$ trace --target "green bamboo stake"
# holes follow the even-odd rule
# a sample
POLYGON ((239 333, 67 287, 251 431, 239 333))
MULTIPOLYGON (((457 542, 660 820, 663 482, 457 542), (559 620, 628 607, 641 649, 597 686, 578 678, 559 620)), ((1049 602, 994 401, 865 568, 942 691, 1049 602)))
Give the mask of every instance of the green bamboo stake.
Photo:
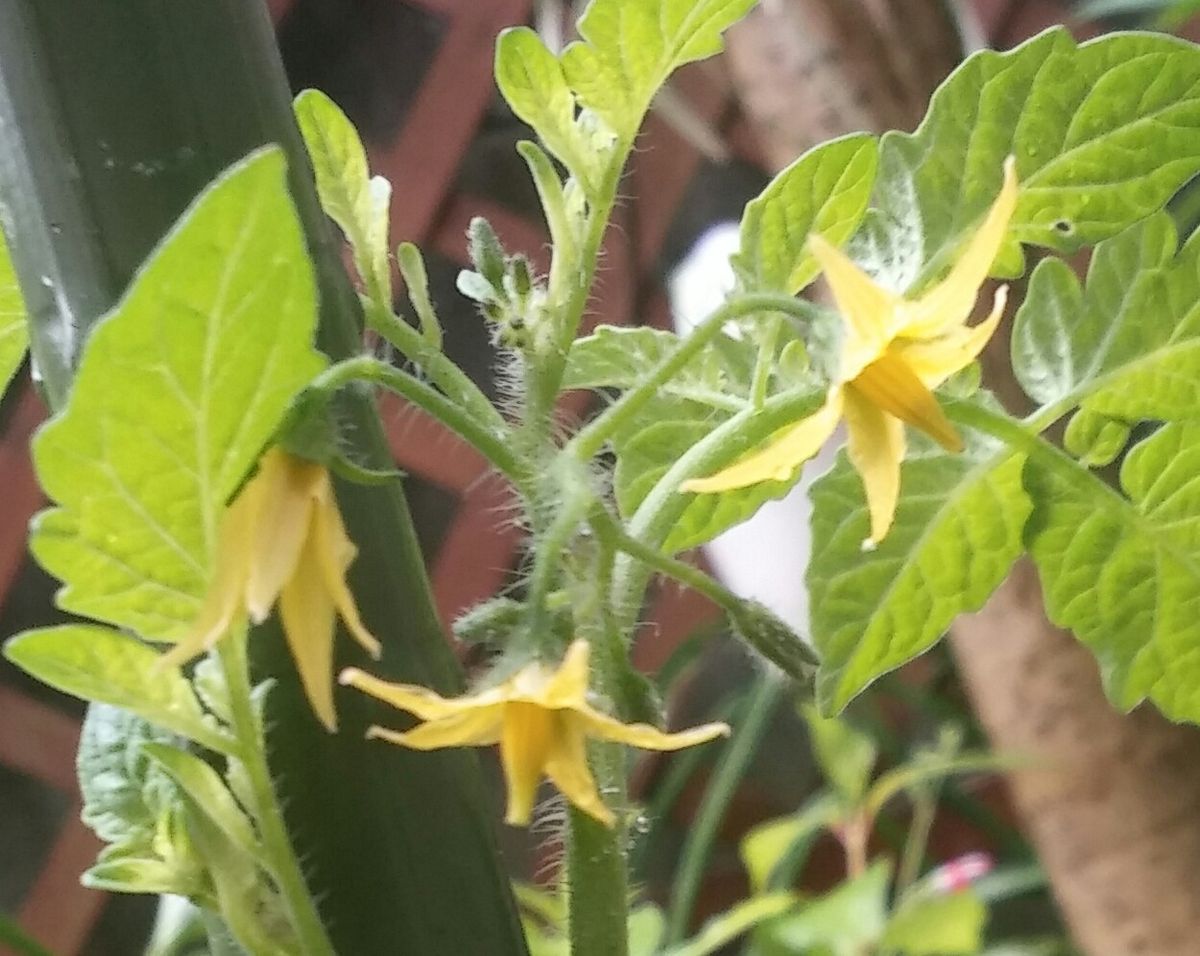
MULTIPOLYGON (((87 329, 113 303, 147 253, 200 189, 226 166, 267 141, 282 143, 292 163, 294 196, 307 229, 322 291, 321 347, 336 360, 359 350, 360 310, 311 184, 269 18, 258 0, 0 0, 0 208, 31 317, 32 348, 41 386, 52 408, 62 404, 87 329)), ((250 638, 256 675, 277 677, 267 714, 270 765, 290 836, 337 950, 347 956, 404 953, 524 954, 525 945, 496 845, 493 808, 472 753, 461 751, 419 754, 364 741, 364 727, 387 716, 363 695, 340 695, 341 734, 327 735, 311 716, 276 624, 268 623, 250 638)), ((360 555, 350 575, 362 613, 386 649, 378 674, 454 693, 463 680, 442 636, 404 497, 397 482, 383 488, 339 485, 339 501, 360 555)), ((367 401, 349 396, 340 410, 366 462, 381 468, 389 458, 378 419, 367 401)), ((349 641, 341 641, 342 664, 364 664, 349 641)))

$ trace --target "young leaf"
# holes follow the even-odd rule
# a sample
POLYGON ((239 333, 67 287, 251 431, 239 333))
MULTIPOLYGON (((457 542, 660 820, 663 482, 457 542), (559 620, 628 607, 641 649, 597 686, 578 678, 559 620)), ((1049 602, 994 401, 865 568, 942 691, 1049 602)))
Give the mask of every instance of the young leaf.
POLYGON ((1031 506, 1021 484, 1022 457, 994 441, 972 434, 963 453, 948 454, 919 439, 902 469, 901 497, 892 530, 874 551, 863 552, 861 544, 868 534, 868 519, 861 484, 843 454, 831 472, 813 486, 813 555, 808 574, 812 605, 812 636, 823 660, 817 685, 818 703, 824 712, 838 711, 873 680, 913 658, 938 640, 958 613, 978 609, 995 588, 1023 549, 1021 534, 1031 506))
POLYGON ((207 585, 219 513, 281 421, 292 398, 323 366, 323 358, 310 347, 317 315, 312 270, 297 217, 287 192, 283 154, 269 147, 233 167, 200 195, 151 257, 113 313, 97 324, 86 346, 67 405, 36 437, 32 451, 42 487, 58 505, 35 518, 30 547, 41 564, 65 583, 57 602, 66 610, 133 630, 152 641, 174 641, 186 634, 207 585))
POLYGON ((193 754, 165 743, 147 743, 143 748, 147 756, 159 766, 193 802, 197 812, 203 814, 251 860, 262 854, 251 823, 214 768, 193 754))
POLYGON ((968 890, 943 895, 914 897, 905 900, 892 915, 883 937, 885 951, 894 951, 907 956, 975 956, 983 946, 983 933, 987 920, 987 908, 975 893, 968 890))
POLYGON ((53 687, 83 699, 122 707, 165 729, 170 730, 218 752, 228 752, 232 743, 203 712, 191 686, 178 668, 159 667, 159 654, 136 638, 105 627, 75 624, 22 632, 4 645, 4 656, 14 664, 53 687))
POLYGON ((1196 599, 1200 592, 1200 527, 1194 517, 1200 510, 1200 423, 1168 424, 1129 451, 1119 475, 1125 496, 1067 461, 1052 470, 1030 459, 1025 478, 1035 505, 1029 527, 1030 549, 1040 572, 1049 616, 1056 624, 1070 629, 1096 654, 1109 696, 1120 707, 1129 709, 1148 696, 1168 718, 1200 723, 1200 674, 1195 649, 1200 643, 1200 618, 1196 613, 1196 599))
POLYGON ((373 296, 381 296, 383 305, 391 307, 391 272, 389 262, 389 211, 392 186, 382 177, 370 177, 365 150, 353 125, 332 99, 319 90, 309 89, 298 95, 294 103, 296 119, 311 159, 319 197, 326 214, 336 222, 351 245, 356 268, 373 296))
POLYGON ((1168 216, 1158 214, 1097 247, 1084 289, 1067 267, 1056 260, 1046 260, 1035 269, 1026 300, 1018 314, 1014 332, 1014 368, 1024 388, 1035 398, 1049 402, 1069 394, 1081 401, 1086 412, 1128 422, 1144 419, 1186 419, 1195 417, 1200 406, 1200 235, 1190 239, 1176 255, 1176 233, 1168 216))
POLYGON ((774 178, 762 193, 747 206, 741 224, 739 253, 732 260, 743 290, 795 294, 808 285, 821 270, 806 246, 810 234, 816 232, 838 247, 855 231, 867 210, 878 162, 878 142, 872 135, 856 134, 826 143, 807 152, 774 178))
POLYGON ((1131 425, 1127 422, 1107 417, 1084 408, 1077 412, 1071 419, 1063 435, 1063 446, 1089 468, 1103 467, 1115 460, 1128 444, 1132 430, 1131 425))
POLYGON ((862 876, 841 884, 825 895, 809 903, 795 913, 770 924, 765 931, 769 939, 785 953, 825 952, 841 956, 871 951, 885 929, 887 917, 887 898, 891 867, 886 861, 875 862, 862 876))
POLYGON ((1200 49, 1171 37, 1140 34, 1109 35, 1078 46, 1065 29, 1057 26, 1007 53, 981 52, 966 60, 936 92, 925 119, 914 134, 890 133, 883 137, 875 203, 858 253, 900 291, 940 270, 994 198, 1006 156, 1015 154, 1022 195, 1010 227, 1010 244, 997 263, 994 274, 1018 275, 1023 269, 1018 240, 1067 252, 1113 235, 1155 211, 1200 168, 1200 49))
POLYGON ((81 883, 86 887, 104 892, 142 894, 171 894, 189 897, 194 896, 202 890, 204 882, 199 872, 182 871, 171 863, 156 858, 120 855, 97 862, 80 876, 81 883))
POLYGON ((584 42, 571 43, 560 60, 567 79, 582 105, 593 111, 624 139, 631 140, 654 94, 677 67, 715 55, 722 49, 722 33, 752 7, 756 0, 592 0, 577 27, 584 42))
POLYGON ((0 232, 0 396, 4 393, 23 360, 28 346, 28 328, 26 311, 4 236, 0 232))
MULTIPOLYGON (((646 374, 679 347, 680 339, 673 333, 647 327, 629 328, 599 326, 592 335, 576 340, 569 351, 563 381, 563 389, 633 388, 642 381, 646 374)), ((660 390, 663 394, 719 409, 738 411, 746 406, 752 373, 752 354, 747 346, 723 335, 680 373, 665 383, 660 390)))
POLYGON ((801 710, 808 729, 812 750, 824 776, 847 807, 857 806, 865 795, 878 754, 874 741, 842 719, 822 717, 814 706, 806 706, 801 710))

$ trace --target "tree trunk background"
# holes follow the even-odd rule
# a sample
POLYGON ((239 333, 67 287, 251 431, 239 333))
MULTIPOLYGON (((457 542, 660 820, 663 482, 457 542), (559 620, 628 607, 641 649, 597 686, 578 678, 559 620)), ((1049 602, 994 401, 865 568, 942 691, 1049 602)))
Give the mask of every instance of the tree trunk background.
MULTIPOLYGON (((1094 657, 1071 636, 1048 623, 1035 570, 1023 560, 981 613, 962 617, 954 627, 952 645, 974 706, 996 750, 1029 756, 1032 766, 1011 776, 1010 789, 1028 835, 1038 851, 1066 921, 1087 956, 1196 956, 1200 938, 1200 732, 1171 724, 1148 705, 1126 716, 1115 711, 1103 695, 1094 657)), ((960 35, 946 5, 928 0, 764 0, 755 13, 730 34, 728 58, 733 84, 769 164, 776 172, 816 142, 854 130, 911 129, 922 116, 930 93, 960 59, 960 35)), ((985 363, 989 385, 1007 399, 1015 392, 1002 335, 985 363)))

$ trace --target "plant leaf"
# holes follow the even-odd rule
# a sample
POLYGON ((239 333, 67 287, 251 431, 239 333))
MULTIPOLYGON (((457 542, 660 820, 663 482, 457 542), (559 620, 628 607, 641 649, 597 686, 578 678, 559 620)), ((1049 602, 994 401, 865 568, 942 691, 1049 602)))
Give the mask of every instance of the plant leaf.
POLYGON ((925 119, 914 134, 890 133, 883 136, 875 205, 855 255, 899 291, 942 270, 993 200, 1000 186, 1004 157, 1015 154, 1022 195, 1009 228, 1009 243, 993 268, 996 275, 1018 275, 1024 269, 1018 241, 1068 252, 1111 236, 1159 209, 1200 167, 1200 49, 1171 37, 1145 34, 1108 35, 1078 46, 1065 29, 1056 26, 1007 53, 979 52, 963 63, 935 93, 925 119))
POLYGON ((811 748, 823 775, 847 807, 857 807, 867 790, 878 754, 875 742, 867 735, 859 731, 843 719, 822 717, 813 706, 804 706, 801 711, 808 729, 811 748))
POLYGON ((178 667, 161 667, 158 653, 134 637, 102 626, 73 624, 22 632, 4 645, 4 657, 50 686, 83 699, 122 707, 155 724, 219 752, 230 752, 233 742, 204 713, 188 681, 178 667))
POLYGON ((674 70, 682 65, 716 55, 722 48, 722 33, 751 9, 756 0, 592 0, 577 25, 582 41, 570 44, 560 59, 568 82, 581 104, 595 112, 624 139, 631 139, 656 92, 674 70))
POLYGON ((319 90, 309 89, 299 93, 294 102, 294 112, 312 163, 319 197, 326 214, 336 222, 351 245, 356 268, 373 295, 382 295, 384 305, 391 307, 391 272, 389 260, 389 209, 391 197, 391 184, 381 177, 370 177, 366 152, 354 126, 331 98, 319 90))
POLYGON ((1119 472, 1123 495, 1073 464, 1051 469, 1031 460, 1024 476, 1035 504, 1029 526, 1030 548, 1041 575, 1048 614, 1057 625, 1071 629, 1096 654, 1108 694, 1119 707, 1128 709, 1148 697, 1171 719, 1200 723, 1200 618, 1195 611, 1200 588, 1200 527, 1194 518, 1200 511, 1200 486, 1194 478, 1200 469, 1200 423, 1169 423, 1129 452, 1119 472))
POLYGON ((905 956, 975 956, 983 945, 983 933, 987 920, 987 908, 974 892, 967 890, 943 895, 907 898, 891 916, 883 938, 883 946, 890 951, 897 951, 905 956))
POLYGON ((823 659, 817 682, 817 702, 824 712, 837 711, 876 678, 916 656, 937 641, 958 613, 979 608, 1022 552, 1022 530, 1031 506, 1021 484, 1022 457, 993 440, 969 433, 963 453, 949 454, 918 438, 902 468, 901 496, 892 530, 873 552, 861 550, 869 524, 860 480, 842 453, 832 471, 813 486, 813 555, 808 574, 812 613, 812 637, 823 659))
POLYGON ((28 322, 24 303, 3 233, 0 233, 0 396, 4 393, 23 360, 28 348, 28 322))
MULTIPOLYGON (((640 384, 648 372, 679 348, 680 338, 673 333, 648 327, 628 328, 601 325, 590 335, 574 342, 568 355, 562 388, 567 389, 598 389, 609 388, 630 389, 640 384)), ((719 335, 715 344, 708 348, 684 369, 661 387, 660 393, 730 411, 738 411, 746 406, 753 372, 753 355, 746 345, 725 335, 719 335)))
POLYGON ((732 262, 744 290, 796 294, 815 278, 820 268, 806 246, 810 234, 816 232, 838 247, 857 229, 867 209, 878 164, 878 143, 874 135, 856 134, 825 143, 805 153, 775 177, 762 193, 747 206, 740 227, 740 249, 732 262))
POLYGON ((236 165, 201 194, 154 253, 113 313, 97 324, 85 349, 66 408, 37 434, 32 451, 42 487, 59 506, 36 516, 30 548, 44 568, 65 582, 57 601, 63 609, 131 629, 152 641, 175 641, 187 633, 207 586, 218 515, 278 425, 294 395, 322 368, 323 358, 310 347, 317 316, 312 270, 299 224, 286 187, 284 158, 276 148, 265 149, 236 165))
POLYGON ((833 956, 850 956, 871 950, 885 929, 887 916, 887 897, 891 868, 887 861, 877 861, 864 874, 841 884, 828 893, 804 906, 798 912, 780 919, 769 925, 765 931, 771 941, 788 953, 826 952, 833 956))

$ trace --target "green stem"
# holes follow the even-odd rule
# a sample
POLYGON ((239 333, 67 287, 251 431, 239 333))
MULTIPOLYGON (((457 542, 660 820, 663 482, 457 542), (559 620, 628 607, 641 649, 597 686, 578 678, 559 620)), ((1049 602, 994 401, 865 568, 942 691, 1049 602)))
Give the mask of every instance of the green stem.
POLYGON ((696 898, 721 824, 764 735, 787 684, 787 679, 777 671, 770 670, 761 674, 749 695, 749 705, 735 729, 717 764, 695 819, 685 841, 676 873, 675 890, 667 918, 666 944, 679 944, 687 936, 696 898))
POLYGON ((774 316, 766 325, 760 345, 754 371, 751 392, 751 403, 754 408, 761 408, 766 399, 778 341, 782 328, 782 324, 778 316, 774 316))
POLYGON ((548 625, 549 619, 550 597, 557 587, 564 560, 564 555, 595 500, 589 490, 577 489, 562 501, 556 515, 537 542, 533 567, 529 578, 527 594, 527 638, 544 650, 553 647, 553 631, 548 625))
POLYGON ((253 700, 247 653, 248 632, 239 627, 217 647, 227 686, 231 719, 253 804, 251 808, 258 827, 265 856, 296 935, 300 953, 306 956, 336 956, 293 849, 272 784, 265 751, 265 743, 253 700))
POLYGON ((661 361, 636 388, 630 390, 573 437, 566 447, 566 451, 580 461, 587 461, 596 455, 610 438, 633 420, 659 393, 662 386, 677 374, 714 339, 728 321, 750 315, 768 315, 777 320, 779 312, 804 321, 812 319, 813 307, 809 303, 792 297, 765 293, 755 293, 730 299, 695 328, 672 353, 661 361))
MULTIPOLYGON (((678 492, 679 486, 688 479, 718 470, 743 453, 755 447, 780 428, 797 420, 814 410, 823 398, 819 393, 788 393, 769 398, 761 410, 747 409, 724 422, 679 458, 648 493, 627 525, 628 535, 654 549, 660 548, 692 496, 678 492)), ((644 564, 627 559, 618 561, 614 582, 614 607, 623 632, 630 631, 636 618, 651 572, 644 564)))
POLYGON ((366 382, 379 385, 409 400, 463 438, 519 489, 525 487, 524 470, 520 460, 508 445, 509 431, 506 425, 482 422, 464 408, 430 386, 404 371, 370 356, 359 356, 333 365, 312 382, 310 389, 330 393, 353 382, 366 382))
MULTIPOLYGON (((569 896, 568 923, 571 956, 626 956, 628 949, 628 902, 629 892, 623 827, 620 822, 610 828, 572 807, 570 811, 567 847, 569 896)), ((603 766, 596 767, 598 782, 605 791, 606 800, 612 801, 611 787, 618 783, 623 790, 624 773, 619 749, 607 744, 604 749, 616 751, 616 773, 603 766)), ((601 762, 608 765, 613 760, 607 759, 601 762)))

